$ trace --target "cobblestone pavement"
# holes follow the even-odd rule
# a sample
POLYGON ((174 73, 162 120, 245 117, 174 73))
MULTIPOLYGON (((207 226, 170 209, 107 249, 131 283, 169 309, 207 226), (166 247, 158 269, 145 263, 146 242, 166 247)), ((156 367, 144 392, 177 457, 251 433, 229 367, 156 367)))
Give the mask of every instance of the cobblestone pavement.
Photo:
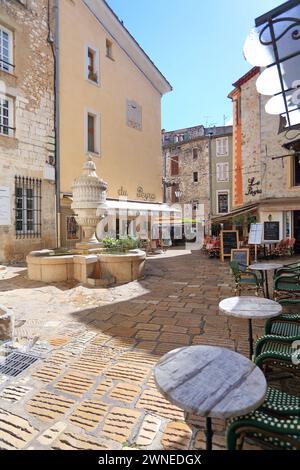
MULTIPOLYGON (((152 373, 153 367, 162 355, 175 348, 195 344, 206 344, 223 346, 248 355, 247 323, 242 320, 221 315, 218 310, 218 304, 221 299, 232 295, 228 265, 200 254, 171 250, 166 254, 147 260, 145 280, 107 289, 89 288, 75 284, 56 284, 50 285, 29 281, 26 277, 26 269, 13 267, 0 272, 0 304, 13 309, 16 315, 15 350, 36 355, 39 359, 13 379, 0 374, 0 448, 7 449, 185 449, 204 449, 203 419, 191 414, 185 422, 182 411, 165 400, 156 388, 152 373)), ((224 421, 214 420, 214 449, 224 449, 224 421)), ((263 323, 254 322, 254 335, 261 336, 263 323)))

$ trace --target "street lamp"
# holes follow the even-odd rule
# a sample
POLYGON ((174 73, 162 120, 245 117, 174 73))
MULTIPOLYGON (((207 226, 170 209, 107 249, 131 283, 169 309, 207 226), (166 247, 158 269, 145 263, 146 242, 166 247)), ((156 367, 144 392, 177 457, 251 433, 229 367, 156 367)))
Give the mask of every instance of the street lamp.
POLYGON ((182 191, 180 190, 176 190, 175 193, 176 198, 177 198, 179 201, 182 196, 182 191))

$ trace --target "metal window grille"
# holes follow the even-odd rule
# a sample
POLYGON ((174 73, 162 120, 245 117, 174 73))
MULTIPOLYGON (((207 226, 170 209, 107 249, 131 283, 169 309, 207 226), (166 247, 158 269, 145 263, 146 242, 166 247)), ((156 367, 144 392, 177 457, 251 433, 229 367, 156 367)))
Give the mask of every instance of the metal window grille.
POLYGON ((15 224, 16 238, 41 238, 41 189, 42 181, 39 179, 19 176, 15 176, 15 224))

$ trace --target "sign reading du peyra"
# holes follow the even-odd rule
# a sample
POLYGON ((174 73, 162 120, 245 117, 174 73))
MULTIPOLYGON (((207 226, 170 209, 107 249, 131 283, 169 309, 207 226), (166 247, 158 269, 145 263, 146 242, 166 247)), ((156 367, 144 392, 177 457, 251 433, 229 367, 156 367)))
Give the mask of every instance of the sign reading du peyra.
POLYGON ((4 186, 0 186, 0 226, 7 225, 11 225, 11 221, 10 202, 10 194, 9 187, 4 186))

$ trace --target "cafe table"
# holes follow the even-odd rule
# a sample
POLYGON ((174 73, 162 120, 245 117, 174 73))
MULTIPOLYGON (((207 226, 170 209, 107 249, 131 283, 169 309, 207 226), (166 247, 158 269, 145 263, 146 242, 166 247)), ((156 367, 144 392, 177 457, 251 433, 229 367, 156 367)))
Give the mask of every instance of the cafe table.
POLYGON ((265 298, 253 296, 241 296, 239 297, 233 297, 222 300, 219 304, 219 309, 223 314, 241 318, 248 319, 248 325, 249 335, 248 339, 249 343, 249 356, 252 360, 253 352, 253 336, 252 319, 267 319, 278 316, 282 313, 282 306, 278 303, 272 300, 265 298))
POLYGON ((212 426, 212 418, 227 419, 246 414, 258 408, 264 400, 267 389, 267 384, 263 373, 255 364, 244 356, 225 348, 215 346, 198 345, 185 347, 171 351, 161 358, 154 369, 154 376, 157 387, 164 397, 187 413, 192 413, 206 418, 206 450, 212 450, 213 431, 212 426))
POLYGON ((279 268, 283 267, 283 264, 277 263, 254 263, 249 266, 249 269, 255 271, 260 271, 262 274, 263 283, 265 284, 266 292, 266 296, 269 300, 270 296, 269 294, 268 275, 268 271, 271 271, 279 269, 279 268))

